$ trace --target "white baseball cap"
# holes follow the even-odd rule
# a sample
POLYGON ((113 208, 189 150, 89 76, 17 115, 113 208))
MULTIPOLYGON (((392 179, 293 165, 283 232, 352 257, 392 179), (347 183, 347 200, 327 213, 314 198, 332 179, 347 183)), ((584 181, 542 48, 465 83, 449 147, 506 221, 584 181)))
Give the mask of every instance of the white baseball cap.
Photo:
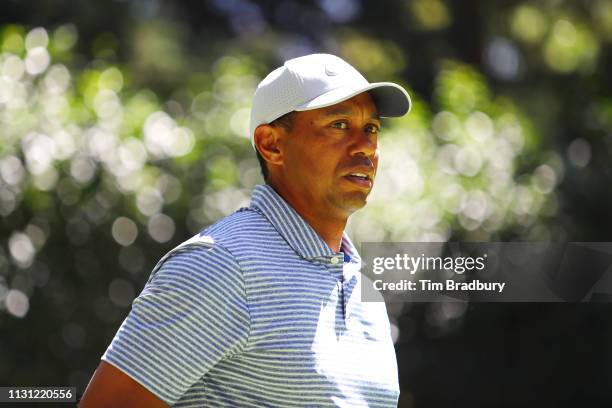
POLYGON ((409 112, 411 105, 410 97, 404 88, 394 83, 388 82, 369 83, 354 67, 339 57, 328 54, 312 54, 285 61, 284 65, 274 70, 263 79, 258 86, 254 95, 250 120, 250 136, 253 146, 255 129, 262 124, 267 124, 292 111, 303 111, 320 108, 336 104, 368 90, 372 96, 381 117, 399 117, 409 112))

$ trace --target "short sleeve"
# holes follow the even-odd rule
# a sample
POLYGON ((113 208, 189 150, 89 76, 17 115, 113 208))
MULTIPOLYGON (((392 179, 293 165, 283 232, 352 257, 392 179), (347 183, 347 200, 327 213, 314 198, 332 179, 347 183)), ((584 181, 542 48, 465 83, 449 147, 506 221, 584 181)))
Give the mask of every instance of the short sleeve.
POLYGON ((221 360, 239 352, 246 345, 249 329, 249 316, 242 272, 232 255, 219 245, 210 246, 190 246, 169 257, 155 269, 141 293, 133 302, 131 311, 122 324, 102 358, 106 362, 120 369, 164 401, 171 405, 178 401, 187 390, 221 360))

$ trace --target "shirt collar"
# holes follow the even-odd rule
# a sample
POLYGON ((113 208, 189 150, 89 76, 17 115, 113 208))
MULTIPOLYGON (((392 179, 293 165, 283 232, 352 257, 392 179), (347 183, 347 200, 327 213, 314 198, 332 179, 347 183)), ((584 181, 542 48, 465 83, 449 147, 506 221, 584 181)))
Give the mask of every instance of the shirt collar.
MULTIPOLYGON (((301 257, 308 258, 327 257, 336 255, 331 249, 305 220, 269 185, 257 185, 254 189, 251 199, 251 207, 266 217, 273 226, 285 240, 291 248, 295 250, 301 257)), ((350 257, 352 263, 360 259, 356 249, 346 233, 343 233, 341 247, 341 251, 350 257)))

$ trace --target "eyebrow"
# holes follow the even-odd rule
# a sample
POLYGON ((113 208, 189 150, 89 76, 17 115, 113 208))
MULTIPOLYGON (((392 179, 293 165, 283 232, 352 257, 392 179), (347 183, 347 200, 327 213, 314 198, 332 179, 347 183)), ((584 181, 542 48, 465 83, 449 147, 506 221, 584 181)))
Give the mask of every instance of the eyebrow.
MULTIPOLYGON (((329 116, 333 116, 340 115, 349 116, 354 112, 350 109, 345 108, 341 107, 338 107, 325 112, 324 116, 328 117, 329 116)), ((375 114, 370 117, 371 120, 376 120, 380 122, 380 118, 378 114, 375 114)))

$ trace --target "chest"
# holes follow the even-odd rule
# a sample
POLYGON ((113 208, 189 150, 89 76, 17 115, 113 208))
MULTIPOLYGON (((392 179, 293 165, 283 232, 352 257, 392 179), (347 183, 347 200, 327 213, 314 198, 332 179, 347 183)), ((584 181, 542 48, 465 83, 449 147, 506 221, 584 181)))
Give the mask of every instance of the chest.
POLYGON ((369 303, 360 301, 360 275, 353 272, 343 274, 342 265, 334 270, 324 265, 313 264, 285 270, 280 272, 276 269, 261 271, 248 277, 246 284, 251 322, 251 329, 247 346, 240 358, 246 363, 258 368, 273 366, 272 371, 281 379, 308 377, 337 388, 363 386, 394 391, 397 386, 397 370, 394 350, 390 335, 388 319, 384 303, 369 303))

